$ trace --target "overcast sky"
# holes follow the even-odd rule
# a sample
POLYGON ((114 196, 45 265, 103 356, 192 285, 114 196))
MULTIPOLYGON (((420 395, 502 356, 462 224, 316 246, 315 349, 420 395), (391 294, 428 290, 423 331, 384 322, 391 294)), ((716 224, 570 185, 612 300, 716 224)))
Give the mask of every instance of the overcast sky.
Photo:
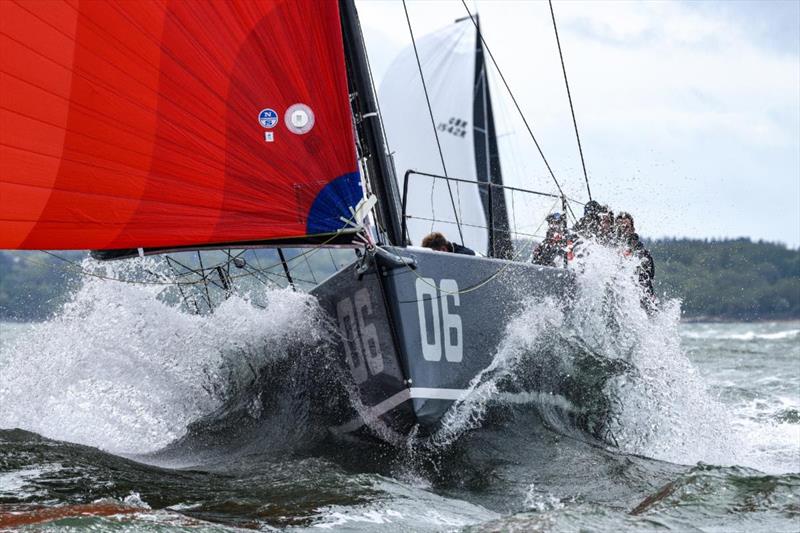
MULTIPOLYGON (((796 0, 703 2, 610 2, 554 1, 555 10, 594 199, 634 214, 639 232, 645 236, 749 237, 800 245, 800 3, 796 0)), ((471 10, 478 10, 485 38, 517 98, 554 171, 569 194, 585 200, 585 189, 547 1, 480 0, 467 2, 471 10)), ((552 188, 549 176, 496 74, 490 70, 506 184, 543 190, 552 188)), ((358 7, 377 85, 395 56, 410 42, 401 1, 361 0, 358 7)), ((461 1, 408 1, 412 23, 417 37, 442 27, 466 14, 461 1)), ((422 129, 430 126, 424 111, 410 116, 422 129)))

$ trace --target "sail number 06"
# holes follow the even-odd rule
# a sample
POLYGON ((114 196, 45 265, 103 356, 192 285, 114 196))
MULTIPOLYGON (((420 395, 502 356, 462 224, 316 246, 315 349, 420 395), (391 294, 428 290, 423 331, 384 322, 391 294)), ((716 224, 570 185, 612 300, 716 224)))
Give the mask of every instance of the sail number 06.
POLYGON ((376 375, 384 371, 384 363, 377 332, 375 324, 366 320, 373 314, 373 309, 369 291, 365 287, 355 292, 352 299, 348 297, 339 301, 337 305, 337 313, 340 330, 344 338, 345 355, 356 383, 363 383, 368 379, 368 375, 376 375))
POLYGON ((441 279, 437 290, 436 282, 431 278, 416 278, 416 293, 423 358, 428 361, 440 361, 443 353, 446 360, 450 362, 461 362, 463 355, 463 335, 461 317, 452 309, 460 306, 460 299, 457 282, 452 279, 441 279), (452 308, 448 304, 452 297, 452 308))

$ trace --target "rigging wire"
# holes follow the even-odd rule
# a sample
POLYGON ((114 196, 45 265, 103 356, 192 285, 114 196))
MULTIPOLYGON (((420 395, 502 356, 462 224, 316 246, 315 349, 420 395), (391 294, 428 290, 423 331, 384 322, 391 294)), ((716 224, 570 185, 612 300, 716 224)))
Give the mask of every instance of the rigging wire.
MULTIPOLYGON (((76 262, 46 250, 38 250, 67 264, 73 268, 61 268, 62 271, 96 278, 106 281, 126 283, 134 285, 157 286, 190 286, 203 284, 209 282, 217 286, 215 281, 203 279, 203 274, 197 274, 201 279, 194 281, 182 281, 176 280, 162 281, 136 280, 120 278, 96 273, 87 270, 76 262)), ((285 279, 283 275, 270 270, 279 267, 283 263, 276 263, 263 269, 245 268, 246 274, 229 276, 231 280, 252 277, 258 279, 259 275, 274 276, 285 279)), ((322 248, 311 248, 305 252, 285 261, 289 263, 308 255, 315 253, 322 248)), ((53 266, 23 256, 24 261, 38 266, 47 267, 53 266)), ((188 270, 189 268, 170 257, 170 259, 188 270)), ((312 284, 311 280, 297 279, 302 282, 312 284)), ((175 272, 178 277, 186 275, 175 272)), ((149 273, 159 276, 155 272, 149 273)))
POLYGON ((516 108, 547 169, 561 196, 566 196, 543 152, 542 148, 537 140, 510 87, 496 61, 491 50, 485 40, 474 16, 467 5, 465 0, 461 0, 466 11, 477 31, 478 35, 494 66, 497 70, 504 85, 516 108))
POLYGON ((203 263, 201 254, 199 250, 196 251, 198 261, 200 266, 201 278, 203 282, 203 285, 209 308, 211 308, 213 304, 211 298, 210 293, 208 289, 207 276, 203 263))
MULTIPOLYGON (((420 75, 431 122, 435 137, 439 155, 444 174, 447 176, 448 174, 438 133, 426 84, 411 23, 405 0, 403 0, 403 6, 408 27, 411 38, 415 56, 420 75)), ((462 246, 464 245, 464 239, 456 205, 450 183, 447 181, 447 187, 457 224, 458 231, 462 246)))
MULTIPOLYGON (((409 215, 408 218, 412 220, 430 221, 435 223, 454 224, 454 221, 445 219, 440 219, 409 215)), ((539 238, 544 236, 541 234, 531 233, 527 233, 523 231, 511 231, 495 230, 498 232, 509 234, 519 235, 529 237, 535 237, 539 238)), ((468 228, 473 228, 486 230, 487 226, 475 224, 463 223, 464 226, 468 228)))
MULTIPOLYGON (((70 260, 45 250, 39 250, 39 252, 45 253, 63 262, 76 266, 76 268, 60 268, 61 272, 73 273, 97 278, 106 281, 111 281, 127 283, 135 285, 154 286, 176 286, 181 296, 181 300, 187 305, 192 304, 195 314, 200 314, 200 308, 197 303, 197 299, 189 297, 184 291, 183 285, 189 286, 209 283, 224 290, 218 283, 211 279, 189 282, 172 280, 163 282, 139 281, 111 277, 89 272, 76 263, 70 260)), ((282 286, 278 282, 273 280, 272 277, 284 280, 288 279, 279 273, 267 271, 262 271, 256 268, 245 266, 242 268, 249 274, 238 276, 230 276, 230 279, 237 278, 251 277, 260 283, 269 287, 282 286)), ((173 258, 166 256, 167 263, 174 276, 183 277, 191 273, 201 277, 204 275, 181 263, 173 258), (177 271, 173 262, 188 271, 182 273, 177 271)), ((54 265, 41 262, 28 257, 20 257, 24 262, 44 268, 53 268, 54 265)), ((311 285, 315 285, 313 281, 297 278, 293 275, 292 279, 311 285)), ((155 276, 166 278, 163 274, 159 274, 150 270, 145 271, 155 276)), ((251 301, 252 305, 263 308, 264 306, 251 301)), ((211 268, 220 268, 216 266, 211 268)))
MULTIPOLYGON (((58 255, 48 250, 38 250, 41 252, 53 257, 74 267, 73 269, 65 268, 62 270, 109 281, 114 281, 138 285, 174 286, 177 285, 197 285, 206 283, 206 279, 204 274, 201 275, 202 279, 194 281, 179 281, 175 280, 167 281, 163 281, 133 280, 113 277, 88 271, 81 265, 76 262, 58 255)), ((303 258, 307 261, 307 257, 316 253, 332 242, 339 236, 339 232, 334 232, 328 239, 314 247, 306 249, 306 251, 297 255, 290 259, 268 266, 266 270, 270 271, 280 266, 287 268, 288 263, 303 258)), ((230 276, 230 280, 255 276, 250 272, 243 274, 230 276)), ((348 225, 354 221, 355 214, 345 221, 348 225)), ((223 264, 220 263, 210 268, 215 268, 223 264)), ((35 261, 30 261, 34 264, 40 264, 35 261)), ((237 257, 245 253, 241 252, 237 257)))
POLYGON ((329 248, 328 250, 332 265, 333 265, 334 269, 334 271, 338 271, 338 267, 339 268, 335 260, 331 249, 329 248))
POLYGON ((590 201, 592 200, 592 196, 589 183, 587 171, 586 167, 574 109, 573 102, 567 76, 564 59, 561 46, 553 7, 552 0, 548 0, 556 40, 559 54, 568 98, 576 137, 584 176, 588 195, 590 201))
POLYGON ((314 284, 318 284, 318 282, 315 275, 312 267, 308 259, 308 258, 307 254, 304 258, 306 264, 313 281, 314 281, 314 284))
MULTIPOLYGON (((204 279, 193 281, 158 281, 125 279, 96 273, 85 269, 78 263, 47 250, 38 250, 41 252, 51 256, 69 265, 74 268, 63 268, 62 270, 92 277, 108 281, 113 281, 137 285, 171 286, 176 285, 183 285, 190 286, 205 283, 204 279)), ((299 260, 318 252, 337 237, 335 233, 331 238, 315 247, 309 248, 304 252, 286 260, 286 264, 299 260)), ((253 272, 243 274, 229 276, 232 280, 254 276, 253 272)), ((282 261, 268 266, 263 269, 264 272, 283 266, 282 261)), ((34 264, 44 265, 28 258, 23 259, 34 264)), ((273 272, 269 272, 273 275, 280 275, 273 272)))
MULTIPOLYGON (((163 282, 131 280, 102 275, 85 270, 80 264, 47 250, 39 250, 76 268, 62 270, 69 271, 105 280, 142 285, 159 285, 168 286, 195 285, 206 282, 203 280, 182 282, 178 281, 167 281, 163 282)), ((470 293, 483 287, 501 275, 511 266, 518 263, 522 257, 523 247, 520 247, 511 259, 507 260, 504 265, 486 278, 469 287, 455 291, 449 291, 441 288, 430 282, 409 265, 405 265, 419 280, 446 295, 457 295, 470 293)), ((281 263, 270 265, 268 269, 287 264, 301 258, 311 255, 323 249, 324 243, 281 263)), ((258 274, 270 275, 279 275, 272 272, 253 270, 253 272, 235 276, 231 276, 231 280, 240 278, 251 277, 258 279, 258 274)), ((536 235, 544 223, 543 220, 532 234, 523 235, 536 235)), ((33 264, 44 265, 34 260, 25 259, 33 264)), ((561 198, 557 198, 551 210, 558 204, 561 198)), ((399 303, 412 303, 417 300, 412 301, 399 303)))

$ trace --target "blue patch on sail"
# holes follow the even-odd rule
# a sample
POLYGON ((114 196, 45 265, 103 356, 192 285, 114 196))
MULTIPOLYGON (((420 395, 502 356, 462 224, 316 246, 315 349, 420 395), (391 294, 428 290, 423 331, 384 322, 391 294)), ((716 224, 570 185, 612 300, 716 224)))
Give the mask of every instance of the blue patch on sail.
POLYGON ((352 216, 348 207, 355 207, 363 197, 362 188, 358 171, 340 176, 326 185, 319 193, 315 199, 308 214, 307 225, 307 235, 334 232, 346 226, 340 217, 348 219, 352 216))

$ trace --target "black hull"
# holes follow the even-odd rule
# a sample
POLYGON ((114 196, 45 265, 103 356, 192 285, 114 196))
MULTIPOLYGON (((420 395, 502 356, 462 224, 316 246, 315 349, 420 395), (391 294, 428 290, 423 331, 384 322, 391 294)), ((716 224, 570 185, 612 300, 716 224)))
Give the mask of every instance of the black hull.
POLYGON ((312 291, 338 328, 340 336, 336 344, 354 382, 350 386, 354 409, 342 417, 332 430, 339 433, 364 432, 391 441, 414 431, 424 434, 434 432, 451 404, 464 396, 473 378, 491 363, 504 336, 507 325, 527 297, 551 295, 562 299, 569 289, 571 277, 566 270, 480 257, 443 253, 420 249, 389 248, 390 252, 415 259, 416 268, 393 265, 377 257, 359 277, 356 263, 326 280, 312 291))

